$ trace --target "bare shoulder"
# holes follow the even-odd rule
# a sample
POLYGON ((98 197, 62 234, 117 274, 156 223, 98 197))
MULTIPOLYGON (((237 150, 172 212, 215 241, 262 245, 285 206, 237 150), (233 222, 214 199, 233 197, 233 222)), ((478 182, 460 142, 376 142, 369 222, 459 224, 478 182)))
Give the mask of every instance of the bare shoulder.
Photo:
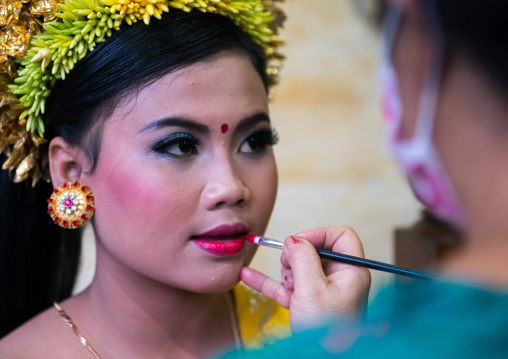
POLYGON ((62 320, 59 313, 52 307, 51 307, 26 323, 5 337, 0 342, 0 358, 5 359, 9 359, 14 358, 18 359, 41 358, 67 358, 76 356, 69 356, 69 350, 72 350, 72 345, 68 346, 67 343, 71 344, 75 342, 76 338, 73 332, 62 320))

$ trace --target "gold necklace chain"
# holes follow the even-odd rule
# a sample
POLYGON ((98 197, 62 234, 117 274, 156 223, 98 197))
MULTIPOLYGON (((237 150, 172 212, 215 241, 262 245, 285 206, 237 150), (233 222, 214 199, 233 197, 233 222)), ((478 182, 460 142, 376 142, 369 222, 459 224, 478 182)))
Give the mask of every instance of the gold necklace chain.
MULTIPOLYGON (((71 319, 59 304, 55 302, 53 303, 54 307, 58 312, 63 320, 74 332, 79 339, 82 344, 87 348, 96 359, 102 359, 99 355, 91 345, 84 337, 79 331, 77 327, 71 319)), ((239 330, 236 316, 234 310, 233 306, 232 301, 228 293, 224 293, 224 297, 228 309, 228 313, 230 318, 231 327, 234 333, 235 345, 236 349, 239 350, 242 348, 242 343, 239 330)))
POLYGON ((238 351, 242 348, 242 344, 239 327, 238 326, 237 316, 236 316, 231 298, 228 291, 224 295, 224 296, 228 310, 232 330, 234 334, 235 343, 235 347, 238 351))
POLYGON ((96 359, 101 359, 101 358, 91 345, 82 335, 79 331, 77 327, 72 321, 71 319, 59 304, 55 302, 53 304, 55 308, 59 313, 64 322, 71 328, 78 337, 83 345, 89 350, 96 359))

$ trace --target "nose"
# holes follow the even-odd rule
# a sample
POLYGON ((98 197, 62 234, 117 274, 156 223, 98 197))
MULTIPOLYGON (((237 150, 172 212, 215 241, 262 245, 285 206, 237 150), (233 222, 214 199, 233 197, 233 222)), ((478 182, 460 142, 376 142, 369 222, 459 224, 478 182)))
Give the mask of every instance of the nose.
POLYGON ((207 182, 202 194, 202 202, 206 210, 213 210, 217 208, 237 206, 242 207, 246 205, 250 198, 250 191, 240 176, 240 169, 235 168, 234 164, 229 160, 222 160, 219 162, 214 162, 207 174, 207 182))

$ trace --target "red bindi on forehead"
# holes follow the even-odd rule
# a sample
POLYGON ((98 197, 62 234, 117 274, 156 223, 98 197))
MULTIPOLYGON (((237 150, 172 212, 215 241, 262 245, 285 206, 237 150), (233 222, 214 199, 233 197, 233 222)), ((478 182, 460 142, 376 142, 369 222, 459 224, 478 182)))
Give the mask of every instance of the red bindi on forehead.
POLYGON ((228 125, 226 124, 222 124, 221 127, 221 131, 222 133, 226 133, 228 130, 228 125))

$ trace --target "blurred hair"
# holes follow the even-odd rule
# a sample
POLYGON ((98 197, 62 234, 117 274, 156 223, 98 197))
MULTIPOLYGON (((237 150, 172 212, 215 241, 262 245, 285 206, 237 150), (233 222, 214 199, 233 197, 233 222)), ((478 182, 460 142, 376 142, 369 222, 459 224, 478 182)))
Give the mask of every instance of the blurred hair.
POLYGON ((486 0, 482 1, 468 0, 433 0, 435 4, 442 23, 446 44, 461 55, 469 57, 490 79, 504 90, 508 91, 508 40, 508 22, 506 18, 508 11, 508 2, 504 0, 486 0))
MULTIPOLYGON (((461 56, 465 56, 472 60, 477 67, 490 78, 492 82, 504 90, 508 91, 508 41, 508 21, 505 20, 508 13, 508 1, 502 0, 416 0, 420 3, 422 11, 427 12, 432 5, 437 11, 445 39, 445 46, 455 51, 461 56)), ((377 29, 381 28, 387 6, 386 2, 381 0, 352 0, 355 7, 364 18, 377 29)))

